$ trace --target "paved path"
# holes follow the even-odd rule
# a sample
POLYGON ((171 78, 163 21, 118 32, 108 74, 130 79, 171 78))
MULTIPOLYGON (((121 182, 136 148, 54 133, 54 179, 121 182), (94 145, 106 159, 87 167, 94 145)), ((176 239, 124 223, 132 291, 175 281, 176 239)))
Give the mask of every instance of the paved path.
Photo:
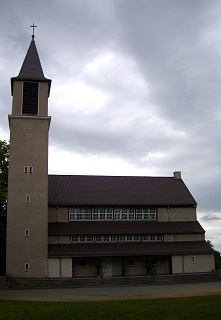
POLYGON ((221 295, 221 282, 212 282, 208 283, 188 284, 164 285, 142 286, 131 286, 109 287, 88 288, 58 289, 46 289, 24 290, 0 290, 0 300, 12 300, 35 301, 93 301, 116 300, 145 299, 165 298, 174 297, 188 297, 193 296, 216 295, 221 295))

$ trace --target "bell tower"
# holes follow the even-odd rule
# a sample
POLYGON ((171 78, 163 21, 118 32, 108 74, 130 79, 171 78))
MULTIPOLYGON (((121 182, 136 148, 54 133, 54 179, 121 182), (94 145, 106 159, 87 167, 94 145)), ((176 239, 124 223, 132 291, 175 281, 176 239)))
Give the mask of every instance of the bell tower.
POLYGON ((51 118, 48 115, 48 98, 50 93, 51 81, 44 76, 37 50, 35 42, 34 29, 34 24, 32 39, 25 58, 18 76, 11 78, 12 106, 12 112, 9 116, 10 138, 9 170, 8 185, 7 231, 6 275, 16 278, 44 278, 48 276, 47 257, 48 259, 48 150, 48 135, 51 118))

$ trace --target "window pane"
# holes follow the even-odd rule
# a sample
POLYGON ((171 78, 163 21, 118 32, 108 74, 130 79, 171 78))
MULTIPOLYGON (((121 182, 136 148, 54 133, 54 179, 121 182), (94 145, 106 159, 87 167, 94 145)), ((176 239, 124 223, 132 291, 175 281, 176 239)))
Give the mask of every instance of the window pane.
POLYGON ((134 265, 134 260, 132 259, 128 259, 127 262, 127 266, 134 266, 135 264, 134 265))
POLYGON ((111 237, 111 241, 117 241, 118 239, 116 235, 112 235, 111 237))
POLYGON ((86 220, 90 220, 90 214, 86 213, 88 214, 84 214, 84 219, 86 220))
POLYGON ((70 213, 69 216, 69 220, 75 220, 76 218, 76 214, 74 213, 70 213))
POLYGON ((75 235, 71 237, 71 241, 74 242, 78 242, 78 236, 75 235))
POLYGON ((79 267, 87 267, 87 261, 85 260, 79 260, 79 267))
POLYGON ((116 213, 115 215, 115 219, 118 220, 120 219, 120 214, 116 213))

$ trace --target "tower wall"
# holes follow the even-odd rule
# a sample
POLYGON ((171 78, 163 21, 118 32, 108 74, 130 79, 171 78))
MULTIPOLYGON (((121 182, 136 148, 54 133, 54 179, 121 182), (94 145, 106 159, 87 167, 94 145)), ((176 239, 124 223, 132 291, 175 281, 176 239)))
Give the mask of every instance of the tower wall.
POLYGON ((48 276, 47 258, 48 254, 48 231, 47 229, 48 219, 48 132, 51 118, 47 116, 48 110, 48 83, 39 82, 38 115, 22 115, 22 103, 23 81, 14 81, 12 111, 12 115, 9 115, 10 137, 9 171, 8 186, 7 237, 7 254, 6 271, 8 276, 15 277, 19 277, 36 278, 48 276))

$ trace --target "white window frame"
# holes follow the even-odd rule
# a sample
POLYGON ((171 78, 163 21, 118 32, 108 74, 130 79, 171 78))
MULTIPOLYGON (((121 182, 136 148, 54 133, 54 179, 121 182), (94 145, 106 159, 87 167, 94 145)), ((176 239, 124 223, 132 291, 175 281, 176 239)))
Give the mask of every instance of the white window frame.
POLYGON ((24 173, 28 173, 28 166, 24 166, 24 173))
POLYGON ((123 242, 127 241, 127 235, 120 235, 118 236, 119 242, 123 242))
POLYGON ((99 235, 96 235, 95 238, 95 242, 103 242, 103 236, 99 235))
MULTIPOLYGON (((143 208, 127 207, 129 208, 121 207, 112 208, 108 207, 104 207, 98 208, 100 207, 91 208, 78 207, 74 208, 69 208, 69 220, 73 221, 74 220, 96 220, 96 221, 100 220, 104 221, 105 220, 109 221, 112 220, 124 220, 122 221, 129 220, 157 220, 157 212, 156 208, 143 208)), ((24 167, 24 172, 28 172, 33 173, 33 167, 24 167)))
POLYGON ((94 236, 92 235, 87 235, 87 242, 94 242, 94 236))

